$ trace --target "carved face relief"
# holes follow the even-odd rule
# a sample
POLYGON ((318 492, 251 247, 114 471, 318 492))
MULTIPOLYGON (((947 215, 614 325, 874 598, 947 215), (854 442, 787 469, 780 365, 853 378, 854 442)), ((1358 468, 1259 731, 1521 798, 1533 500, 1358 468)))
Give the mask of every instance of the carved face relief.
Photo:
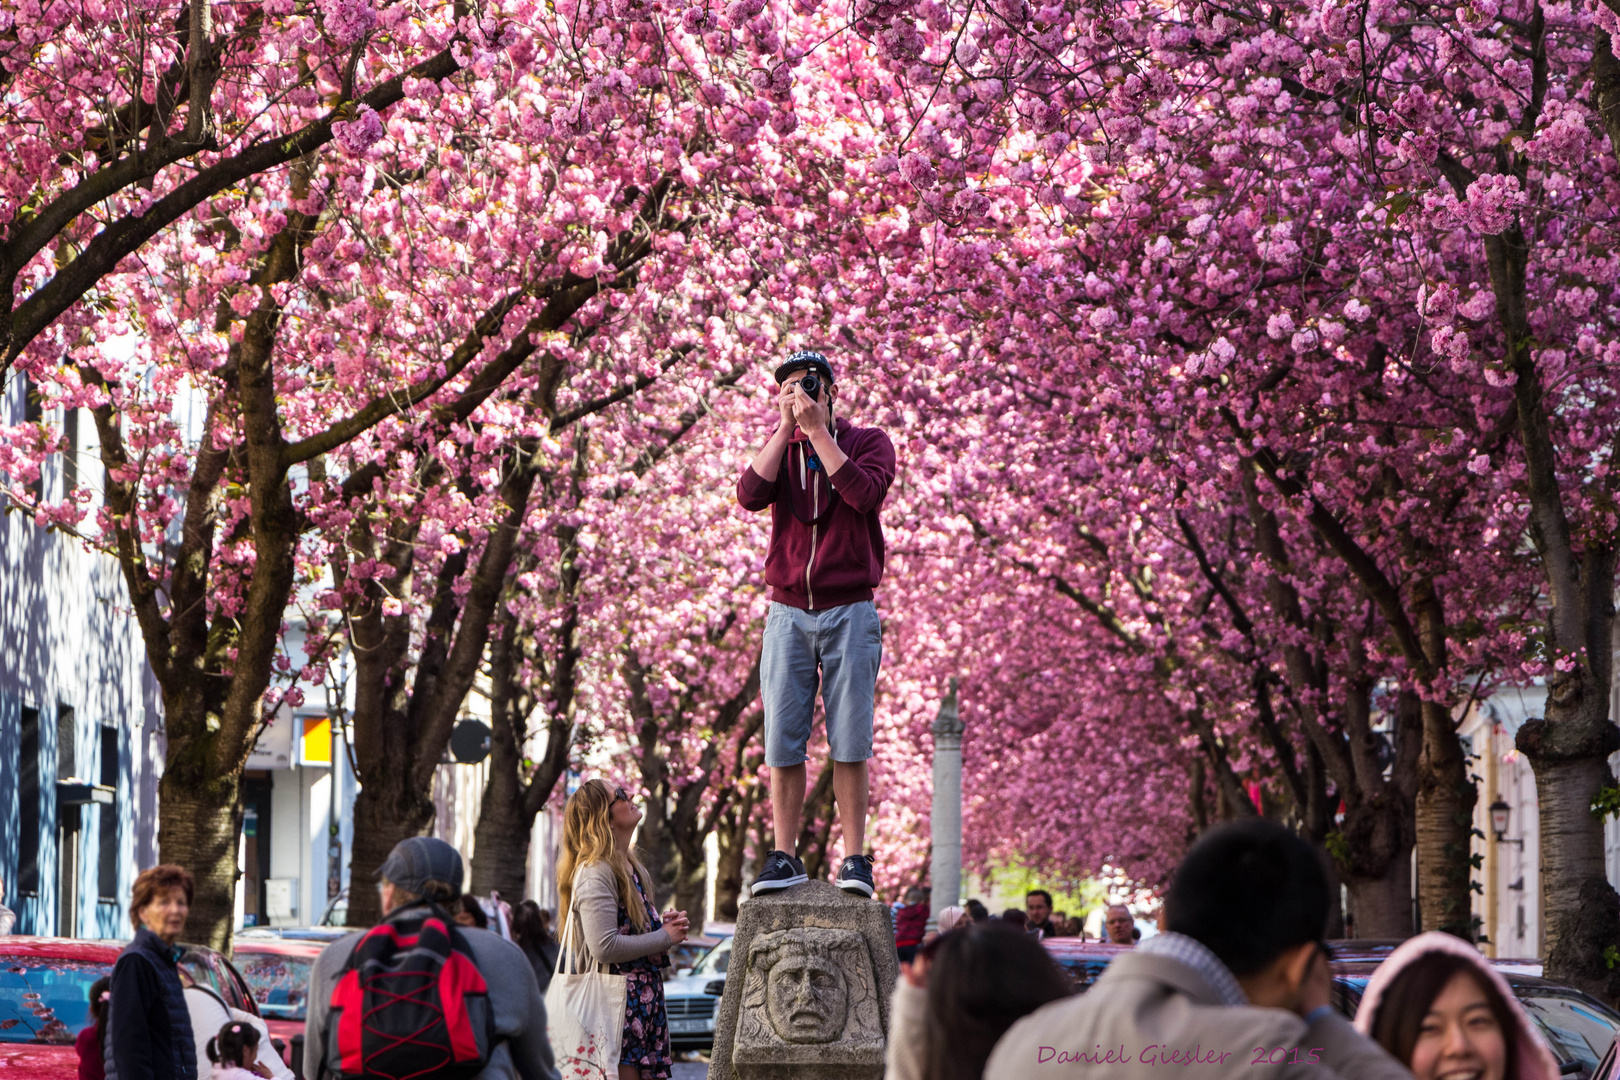
POLYGON ((773 964, 766 974, 766 1006, 771 1025, 779 1038, 788 1043, 827 1043, 838 1039, 844 1032, 848 1007, 848 990, 843 974, 829 958, 814 955, 803 946, 789 946, 777 951, 773 964))

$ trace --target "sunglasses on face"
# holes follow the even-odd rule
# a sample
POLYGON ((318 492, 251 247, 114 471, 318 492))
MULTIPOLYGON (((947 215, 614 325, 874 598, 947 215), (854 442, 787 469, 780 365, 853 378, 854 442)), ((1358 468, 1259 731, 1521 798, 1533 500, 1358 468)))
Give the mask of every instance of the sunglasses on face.
POLYGON ((615 797, 612 802, 615 803, 622 801, 627 803, 631 802, 630 798, 621 786, 615 789, 615 797))

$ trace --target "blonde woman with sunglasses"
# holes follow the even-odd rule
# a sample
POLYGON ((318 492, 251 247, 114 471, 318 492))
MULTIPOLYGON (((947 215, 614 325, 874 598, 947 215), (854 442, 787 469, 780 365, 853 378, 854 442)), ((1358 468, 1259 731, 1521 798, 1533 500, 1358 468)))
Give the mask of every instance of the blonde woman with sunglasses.
POLYGON ((628 987, 619 1080, 669 1080, 673 1064, 660 970, 669 966, 668 950, 688 937, 687 913, 671 909, 658 916, 651 891, 652 881, 630 844, 642 813, 622 787, 595 778, 583 784, 566 803, 563 844, 558 873, 563 928, 558 940, 569 940, 568 918, 578 917, 591 958, 627 978, 628 987))

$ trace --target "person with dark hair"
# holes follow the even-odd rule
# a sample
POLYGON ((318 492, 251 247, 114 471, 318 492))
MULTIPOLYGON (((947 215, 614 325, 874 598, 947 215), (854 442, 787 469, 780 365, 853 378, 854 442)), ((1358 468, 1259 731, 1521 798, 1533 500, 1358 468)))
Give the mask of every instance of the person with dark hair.
POLYGON ((217 1034, 208 1041, 206 1049, 207 1056, 211 1063, 213 1080, 261 1080, 269 1074, 257 1062, 260 1034, 253 1025, 237 1020, 233 1020, 223 1025, 217 1034))
POLYGON ((534 970, 543 996, 548 988, 558 959, 559 945, 552 935, 550 927, 550 914, 531 898, 521 902, 514 911, 511 923, 512 939, 524 952, 534 970))
POLYGON ((904 905, 897 910, 894 917, 896 949, 899 961, 903 963, 912 961, 924 937, 930 912, 925 892, 919 887, 913 886, 906 891, 904 905))
MULTIPOLYGON (((473 928, 455 927, 485 987, 494 1039, 487 1062, 472 1080, 557 1080, 558 1074, 548 1037, 545 1005, 531 967, 522 950, 496 933, 473 928)), ((457 849, 435 837, 413 836, 397 843, 376 874, 384 925, 394 930, 427 925, 426 919, 447 920, 460 905, 465 866, 457 849)), ((334 994, 352 956, 372 931, 358 931, 333 942, 321 951, 310 972, 302 1076, 307 1080, 334 1078, 337 1046, 333 1034, 334 994)), ((375 1027, 375 1016, 367 1015, 367 1027, 375 1027)))
POLYGON ((774 844, 750 890, 753 897, 806 882, 805 864, 796 854, 807 784, 807 752, 818 691, 822 699, 835 801, 845 854, 833 883, 849 895, 874 897, 873 857, 866 853, 866 820, 869 809, 869 760, 873 755, 875 688, 882 657, 882 628, 873 597, 885 569, 885 545, 879 513, 896 474, 896 453, 888 434, 875 427, 858 427, 834 413, 845 384, 835 382, 831 361, 819 351, 793 352, 773 373, 778 389, 773 433, 737 480, 737 503, 748 512, 772 511, 772 527, 764 564, 764 578, 771 591, 758 668, 766 765, 769 769, 774 844))
POLYGON ((105 1034, 111 979, 104 975, 92 984, 89 991, 89 1016, 92 1023, 77 1035, 76 1046, 79 1062, 78 1074, 79 1080, 105 1080, 105 1034))
POLYGON ((1040 938, 1057 936, 1057 930, 1052 920, 1053 902, 1050 892, 1043 889, 1034 889, 1026 892, 1026 929, 1040 938))
POLYGON ((980 900, 974 898, 966 901, 963 906, 966 910, 971 921, 975 923, 983 923, 991 921, 991 916, 987 908, 980 900))
POLYGON ((1324 942, 1331 897, 1324 868, 1309 844, 1286 828, 1261 818, 1215 826, 1192 847, 1176 871, 1166 899, 1165 931, 1116 957, 1086 995, 1046 1006, 1013 1026, 996 1046, 985 1071, 986 1080, 1022 1080, 1037 1073, 1043 1077, 1091 1077, 1102 1064, 1111 1080, 1148 1080, 1164 1076, 1163 1065, 1196 1065, 1200 1080, 1343 1078, 1347 1080, 1409 1080, 1409 1073, 1375 1043, 1361 1035, 1330 1005, 1330 959, 1324 942))
POLYGON ((104 1054, 105 1076, 112 1080, 197 1080, 198 1071, 193 1033, 178 967, 179 949, 174 945, 184 929, 194 891, 193 878, 184 868, 166 863, 143 870, 134 883, 129 915, 136 931, 133 940, 119 955, 110 978, 104 1054))
POLYGON ((1015 926, 1021 930, 1027 931, 1027 913, 1023 910, 1016 908, 1007 908, 1002 914, 1001 921, 1015 926))
POLYGON ((1013 1023, 1046 1004, 1067 997, 1073 988, 1070 980, 1035 939, 1004 922, 991 921, 981 924, 969 923, 943 933, 922 949, 898 979, 890 1012, 891 1027, 885 1080, 979 1080, 994 1044, 1013 1023))
POLYGON ((485 930, 490 929, 488 916, 479 900, 472 894, 463 893, 453 911, 454 921, 461 926, 485 930))
POLYGON ((1375 970, 1358 1007, 1354 1025, 1410 1069, 1415 1080, 1439 1080, 1443 1076, 1469 1075, 1480 1080, 1558 1080, 1560 1067, 1501 976, 1469 944, 1447 933, 1429 932, 1404 942, 1375 970))

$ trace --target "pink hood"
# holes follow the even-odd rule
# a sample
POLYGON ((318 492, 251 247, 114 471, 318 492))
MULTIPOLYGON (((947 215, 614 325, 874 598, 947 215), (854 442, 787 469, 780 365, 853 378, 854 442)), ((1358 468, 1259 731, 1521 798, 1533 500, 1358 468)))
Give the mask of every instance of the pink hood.
POLYGON ((1355 1017, 1354 1025, 1358 1031, 1370 1038, 1376 1014, 1389 985, 1408 966, 1427 953, 1446 953, 1467 959, 1509 1004, 1518 1029, 1517 1080, 1560 1080, 1559 1067, 1537 1028, 1520 1006, 1506 981, 1472 945, 1450 934, 1432 931, 1417 936, 1401 944, 1377 967, 1368 983, 1355 1017))

